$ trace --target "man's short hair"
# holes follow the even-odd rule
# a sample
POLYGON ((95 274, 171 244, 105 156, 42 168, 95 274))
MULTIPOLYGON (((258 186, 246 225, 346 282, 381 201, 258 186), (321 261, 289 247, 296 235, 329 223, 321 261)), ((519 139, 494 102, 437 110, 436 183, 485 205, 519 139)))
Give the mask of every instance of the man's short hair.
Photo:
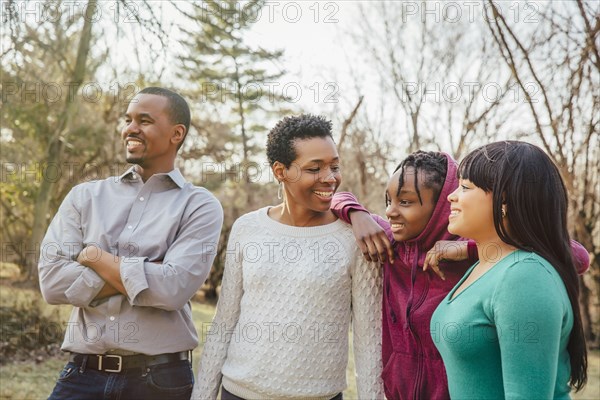
MULTIPOLYGON (((191 121, 191 114, 189 106, 185 99, 177 93, 168 89, 159 87, 148 87, 141 90, 138 94, 150 94, 164 97, 168 99, 167 111, 173 124, 182 124, 185 128, 185 137, 187 137, 191 121)), ((183 145, 183 141, 179 143, 178 149, 183 145)))

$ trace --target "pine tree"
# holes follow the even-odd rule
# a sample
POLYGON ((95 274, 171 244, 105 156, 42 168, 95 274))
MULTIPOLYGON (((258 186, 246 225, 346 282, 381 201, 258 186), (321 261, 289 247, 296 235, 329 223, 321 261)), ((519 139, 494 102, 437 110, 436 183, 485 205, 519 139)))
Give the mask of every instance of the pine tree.
MULTIPOLYGON (((224 106, 228 116, 228 121, 234 136, 230 138, 230 143, 241 144, 242 165, 246 166, 253 161, 253 157, 263 146, 265 137, 256 133, 265 132, 269 129, 259 122, 264 120, 271 113, 280 111, 279 107, 285 103, 283 96, 275 94, 272 85, 286 72, 275 66, 284 53, 280 50, 271 51, 260 48, 253 48, 244 42, 244 35, 256 21, 264 2, 260 0, 253 0, 243 5, 238 1, 205 1, 201 3, 194 3, 192 12, 185 15, 194 22, 198 29, 184 29, 186 37, 185 42, 190 55, 182 57, 183 63, 181 77, 195 85, 193 91, 190 95, 201 104, 216 102, 224 106)), ((249 182, 251 178, 246 175, 244 181, 249 182)))

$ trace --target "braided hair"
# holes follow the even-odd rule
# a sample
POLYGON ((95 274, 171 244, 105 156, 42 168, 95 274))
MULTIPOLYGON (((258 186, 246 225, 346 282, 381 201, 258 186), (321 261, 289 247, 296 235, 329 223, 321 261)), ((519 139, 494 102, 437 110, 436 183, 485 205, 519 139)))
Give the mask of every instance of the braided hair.
POLYGON ((395 168, 394 173, 401 169, 398 188, 396 195, 398 197, 405 181, 405 169, 408 167, 414 167, 414 183, 419 201, 422 206, 423 203, 420 192, 420 188, 418 183, 418 171, 422 171, 422 175, 424 178, 422 185, 433 190, 433 195, 434 203, 437 203, 444 184, 447 171, 447 158, 443 153, 437 152, 430 152, 419 150, 405 157, 405 159, 395 168))

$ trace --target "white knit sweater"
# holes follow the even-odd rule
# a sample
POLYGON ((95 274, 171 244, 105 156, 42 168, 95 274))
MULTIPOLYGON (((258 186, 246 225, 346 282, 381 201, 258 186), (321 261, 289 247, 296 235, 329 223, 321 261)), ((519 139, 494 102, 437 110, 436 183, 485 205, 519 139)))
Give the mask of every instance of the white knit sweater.
POLYGON ((296 227, 282 224, 267 216, 267 207, 242 216, 233 225, 229 240, 221 294, 212 326, 203 328, 206 340, 192 399, 215 399, 221 383, 231 393, 246 399, 329 399, 346 388, 346 369, 348 358, 348 324, 353 321, 353 341, 359 399, 383 399, 381 344, 381 269, 378 265, 365 262, 356 244, 351 228, 340 221, 317 227, 296 227))

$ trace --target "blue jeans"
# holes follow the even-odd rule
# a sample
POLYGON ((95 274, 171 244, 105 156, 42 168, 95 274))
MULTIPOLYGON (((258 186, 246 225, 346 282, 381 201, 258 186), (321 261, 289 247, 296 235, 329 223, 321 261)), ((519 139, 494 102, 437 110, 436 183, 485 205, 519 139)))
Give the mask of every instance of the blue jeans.
POLYGON ((61 372, 49 400, 79 400, 122 399, 133 400, 137 399, 144 400, 150 399, 163 400, 189 400, 192 392, 194 380, 191 364, 187 359, 170 363, 151 366, 146 369, 133 369, 117 373, 111 373, 85 368, 85 365, 79 366, 71 362, 67 363, 61 372))

